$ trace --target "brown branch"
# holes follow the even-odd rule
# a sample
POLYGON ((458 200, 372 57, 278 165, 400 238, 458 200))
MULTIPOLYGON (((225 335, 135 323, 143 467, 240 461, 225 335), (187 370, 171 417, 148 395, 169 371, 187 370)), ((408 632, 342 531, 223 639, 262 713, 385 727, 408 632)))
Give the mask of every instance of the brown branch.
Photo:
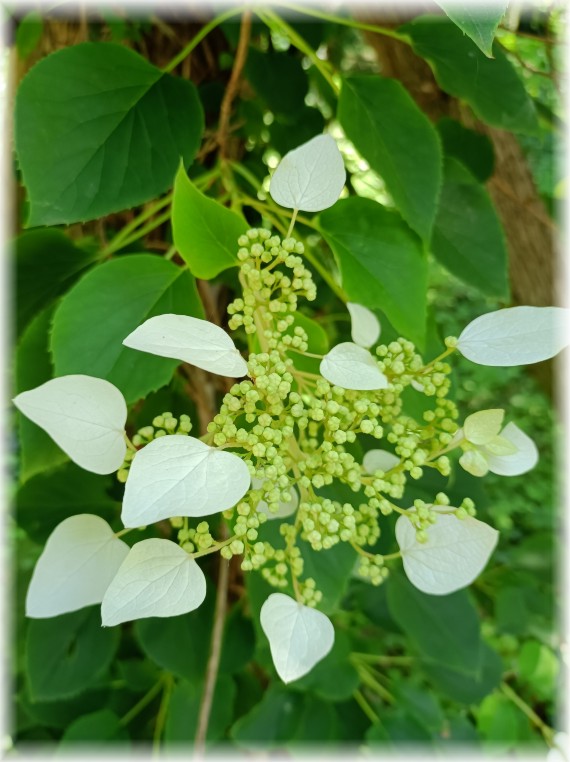
POLYGON ((227 147, 227 137, 228 137, 232 103, 237 93, 240 78, 246 60, 251 30, 251 11, 246 10, 243 14, 235 60, 231 75, 223 99, 220 110, 220 117, 217 141, 220 148, 220 156, 225 159, 227 147))

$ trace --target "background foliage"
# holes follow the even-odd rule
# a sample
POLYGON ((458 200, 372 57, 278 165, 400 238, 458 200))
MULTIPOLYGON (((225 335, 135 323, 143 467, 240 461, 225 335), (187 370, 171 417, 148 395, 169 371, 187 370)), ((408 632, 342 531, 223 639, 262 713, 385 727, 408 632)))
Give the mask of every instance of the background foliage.
MULTIPOLYGON (((195 369, 122 347, 121 340, 147 317, 171 311, 224 322, 225 307, 237 289, 235 239, 250 226, 267 225, 285 233, 290 219, 268 197, 268 174, 286 152, 326 129, 338 140, 349 174, 344 199, 317 217, 299 216, 295 234, 305 240, 320 292, 313 310, 301 316, 318 353, 350 336, 346 299, 368 306, 380 315, 384 341, 401 334, 417 343, 427 359, 439 353, 444 335, 455 335, 478 314, 512 303, 551 303, 521 284, 507 211, 497 200, 506 135, 519 172, 529 172, 533 203, 517 214, 516 225, 525 229, 538 216, 546 227, 562 189, 555 162, 560 113, 556 76, 562 11, 535 7, 520 15, 511 9, 495 33, 505 5, 478 21, 445 3, 413 18, 363 20, 275 8, 257 11, 250 26, 237 8, 203 25, 182 19, 137 18, 110 9, 76 25, 31 12, 13 21, 19 83, 15 99, 15 174, 21 186, 14 244, 15 308, 14 388, 21 392, 60 374, 85 373, 111 380, 132 404, 128 427, 135 432, 165 410, 189 414, 199 429, 211 418, 223 389, 195 369), (409 86, 407 73, 394 77, 377 49, 394 44, 428 62, 433 78, 425 85, 447 112, 437 117, 409 86)), ((556 614, 555 542, 557 524, 553 444, 558 424, 550 399, 549 369, 487 368, 459 361, 453 378, 462 416, 486 407, 502 407, 536 441, 542 458, 530 476, 478 480, 455 468, 448 480, 433 472, 408 489, 407 503, 443 490, 453 498, 474 497, 480 517, 502 531, 499 545, 486 571, 471 588, 442 598, 423 595, 397 573, 378 589, 353 576, 354 554, 344 547, 306 556, 307 571, 323 591, 322 608, 334 621, 337 638, 331 654, 308 675, 285 688, 276 677, 257 614, 270 589, 259 575, 244 575, 232 564, 221 662, 207 734, 208 743, 244 748, 349 742, 371 747, 418 743, 439 749, 455 743, 541 750, 552 743, 560 659, 556 614)), ((22 603, 33 566, 50 532, 64 517, 83 512, 98 514, 118 529, 122 484, 78 469, 33 423, 17 416, 14 444, 14 513, 11 530, 16 553, 14 742, 156 744, 192 743, 203 693, 216 595, 217 561, 203 560, 212 585, 203 607, 189 615, 102 629, 96 606, 49 620, 25 620, 22 603)), ((525 253, 524 267, 538 283, 545 266, 525 253)), ((379 542, 379 551, 390 553, 393 533, 386 530, 379 542)), ((136 539, 156 535, 153 526, 136 539)))

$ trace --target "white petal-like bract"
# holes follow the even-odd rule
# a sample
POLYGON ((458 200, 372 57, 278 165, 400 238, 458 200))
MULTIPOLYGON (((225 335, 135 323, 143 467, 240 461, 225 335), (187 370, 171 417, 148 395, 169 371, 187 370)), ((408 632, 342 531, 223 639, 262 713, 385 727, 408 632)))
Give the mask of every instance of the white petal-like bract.
POLYGON ((242 377, 247 374, 247 365, 230 336, 220 327, 209 321, 185 315, 165 314, 149 318, 123 340, 123 344, 130 348, 165 357, 179 360, 194 365, 212 373, 234 378, 242 377))
POLYGON ((345 389, 356 390, 378 390, 388 388, 388 381, 386 377, 380 370, 374 357, 367 349, 350 342, 344 342, 333 347, 323 359, 320 364, 320 373, 330 383, 345 389))
POLYGON ((279 164, 270 181, 270 194, 275 202, 284 207, 309 212, 317 212, 331 207, 338 199, 346 181, 346 173, 342 157, 335 141, 330 135, 319 135, 286 154, 279 164))
POLYGON ((168 540, 152 538, 137 543, 131 549, 108 588, 103 599, 101 611, 103 626, 111 626, 132 620, 150 617, 165 617, 176 616, 187 613, 199 607, 206 597, 206 582, 204 574, 194 559, 190 556, 177 544, 168 540))
POLYGON ((379 449, 375 449, 365 452, 363 459, 363 467, 367 473, 372 474, 377 471, 387 472, 396 466, 400 464, 400 458, 391 452, 379 449))
POLYGON ((150 442, 134 456, 126 484, 121 518, 126 527, 138 527, 176 516, 202 517, 223 511, 234 506, 249 489, 251 480, 248 468, 244 461, 235 454, 211 447, 196 438, 184 435, 168 435, 150 442))
POLYGON ((558 307, 540 307, 520 306, 500 310, 485 314, 470 322, 459 336, 457 347, 463 356, 478 364, 489 366, 515 366, 536 363, 553 357, 570 343, 570 337, 566 324, 570 314, 570 310, 558 307))
POLYGON ((396 522, 396 538, 401 551, 405 573, 412 584, 423 592, 434 595, 446 595, 471 584, 484 568, 498 541, 498 532, 490 526, 472 517, 460 519, 450 514, 440 514, 435 523, 426 530, 428 539, 425 543, 420 543, 416 538, 416 530, 407 516, 401 515, 396 522))
POLYGON ((16 407, 28 418, 47 432, 56 443, 74 462, 85 470, 99 474, 108 474, 118 470, 122 464, 127 450, 124 430, 127 414, 127 408, 124 397, 116 387, 106 380, 84 375, 67 375, 50 380, 34 389, 20 393, 13 401, 16 407))
POLYGON ((47 618, 78 610, 101 602, 108 587, 129 552, 129 546, 117 537, 109 525, 99 515, 81 514, 67 518, 57 526, 49 537, 43 551, 36 564, 27 593, 26 602, 26 616, 33 618, 47 618))
POLYGON ((346 305, 351 317, 351 335, 354 343, 366 348, 373 346, 378 341, 381 331, 381 326, 375 314, 367 308, 359 304, 347 302, 346 305))
POLYGON ((334 644, 334 628, 327 616, 315 609, 302 605, 289 596, 281 593, 275 593, 270 595, 261 608, 260 619, 262 628, 269 641, 272 658, 279 677, 286 683, 292 682, 310 672, 312 668, 328 654, 334 644))
POLYGON ((489 466, 489 470, 498 475, 511 476, 519 475, 527 472, 534 468, 538 461, 539 457, 538 451, 536 446, 532 439, 525 434, 517 425, 511 422, 501 431, 501 437, 506 439, 518 449, 515 453, 507 455, 501 455, 487 454, 487 458, 489 466))
MULTIPOLYGON (((299 496, 297 490, 290 488, 291 498, 288 502, 280 502, 278 510, 275 513, 270 511, 268 503, 264 500, 260 500, 256 507, 257 511, 265 514, 270 519, 285 518, 293 514, 297 509, 299 501, 299 496)), ((256 490, 260 489, 264 483, 262 479, 253 478, 252 481, 252 488, 256 490)))

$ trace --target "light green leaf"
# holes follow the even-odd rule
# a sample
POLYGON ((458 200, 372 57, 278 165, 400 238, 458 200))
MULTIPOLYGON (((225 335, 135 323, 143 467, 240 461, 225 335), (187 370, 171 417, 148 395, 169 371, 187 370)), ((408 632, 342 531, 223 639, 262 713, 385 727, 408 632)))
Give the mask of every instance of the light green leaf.
POLYGON ((200 143, 204 121, 203 113, 195 86, 191 82, 169 76, 124 45, 88 42, 61 49, 41 60, 22 80, 16 97, 15 136, 17 154, 30 201, 29 226, 69 223, 93 219, 141 204, 161 194, 171 186, 181 155, 186 168, 191 163, 200 143))
POLYGON ((459 28, 443 17, 423 16, 398 29, 410 37, 415 52, 429 62, 439 85, 445 92, 467 102, 481 120, 493 126, 517 132, 535 135, 539 128, 535 107, 516 71, 497 44, 493 48, 494 59, 487 58, 471 40, 463 34, 459 28))
POLYGON ((519 738, 519 733, 522 716, 520 712, 507 697, 498 693, 493 693, 483 700, 477 711, 477 727, 482 737, 491 742, 503 744, 514 744, 519 738))
POLYGON ((136 401, 150 392, 168 384, 179 361, 163 358, 129 349, 122 344, 123 339, 148 318, 158 314, 175 313, 203 318, 203 311, 193 278, 189 272, 157 256, 141 254, 124 256, 106 262, 85 275, 62 300, 54 316, 51 346, 56 375, 81 373, 107 379, 121 389, 128 403, 136 401))
POLYGON ((423 253, 419 239, 407 226, 398 214, 369 199, 353 197, 341 201, 319 216, 319 228, 336 256, 341 272, 343 287, 350 300, 372 309, 381 309, 402 335, 423 346, 426 327, 427 259, 423 253))
POLYGON ((445 163, 444 181, 439 208, 434 227, 431 245, 431 252, 448 270, 462 280, 489 295, 506 297, 509 291, 508 272, 508 257, 503 230, 492 202, 484 186, 477 182, 465 167, 454 159, 447 159, 445 163))
POLYGON ((424 241, 429 239, 436 211, 441 182, 441 148, 437 132, 428 119, 412 99, 401 83, 395 80, 376 76, 351 76, 344 80, 339 101, 338 118, 347 136, 375 172, 382 176, 387 188, 402 216, 424 241))
POLYGON ((187 176, 184 168, 181 166, 176 176, 172 209, 172 222, 174 243, 178 251, 196 277, 207 279, 211 279, 224 270, 237 265, 238 238, 247 231, 249 227, 244 219, 234 212, 199 192, 187 176))
POLYGON ((450 20, 454 22, 477 46, 487 57, 492 58, 492 52, 493 41, 498 25, 506 10, 508 2, 504 0, 500 2, 488 3, 478 7, 474 4, 460 3, 447 0, 436 0, 437 4, 442 8, 450 20))
POLYGON ((532 687, 533 691, 541 698, 548 699, 554 693, 560 668, 559 660, 551 649, 535 640, 531 640, 524 643, 518 658, 518 672, 522 681, 532 687))

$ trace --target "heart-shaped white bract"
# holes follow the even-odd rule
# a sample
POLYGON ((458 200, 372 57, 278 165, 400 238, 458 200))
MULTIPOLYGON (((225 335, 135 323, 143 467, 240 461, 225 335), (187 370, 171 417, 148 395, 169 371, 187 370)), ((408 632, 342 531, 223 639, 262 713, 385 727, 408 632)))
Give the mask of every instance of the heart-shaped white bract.
POLYGON ((567 329, 570 310, 558 307, 541 307, 520 306, 500 310, 483 315, 470 322, 459 336, 457 347, 463 356, 477 364, 504 367, 536 363, 553 357, 570 343, 570 334, 567 329))
MULTIPOLYGON (((279 505, 278 511, 274 513, 269 510, 269 506, 267 502, 263 500, 260 500, 256 507, 257 511, 266 515, 269 519, 285 518, 293 514, 297 509, 299 501, 299 496, 297 491, 293 488, 290 488, 291 498, 288 502, 280 502, 279 505)), ((252 478, 252 489, 257 490, 263 486, 263 479, 252 478)))
POLYGON ((487 454, 487 459, 490 471, 498 475, 511 476, 520 475, 529 471, 537 464, 539 458, 539 454, 536 446, 532 439, 525 434, 517 425, 511 422, 505 426, 501 433, 501 438, 505 439, 509 442, 516 448, 516 452, 511 454, 501 455, 490 453, 487 454))
POLYGON ((107 474, 117 471, 122 465, 127 450, 124 430, 127 414, 127 408, 124 397, 116 387, 106 380, 84 375, 67 375, 50 380, 36 388, 19 394, 13 401, 16 407, 28 418, 47 432, 60 448, 78 465, 84 469, 99 474, 107 474))
POLYGON ((396 522, 396 538, 401 551, 405 573, 412 584, 423 592, 434 595, 447 595, 472 583, 485 567, 498 541, 498 532, 487 524, 471 517, 460 519, 451 514, 439 514, 436 523, 426 529, 428 540, 421 544, 416 538, 416 530, 407 516, 401 515, 396 522))
POLYGON ((196 366, 212 373, 233 378, 245 376, 248 370, 246 362, 240 354, 232 339, 223 329, 211 322, 185 315, 163 314, 148 319, 124 339, 123 344, 130 348, 165 357, 179 360, 196 366))
POLYGON ((272 658, 277 672, 284 683, 289 683, 305 675, 328 654, 334 644, 334 628, 328 617, 315 609, 300 604, 290 597, 281 593, 275 593, 270 595, 261 608, 260 619, 262 628, 269 641, 272 658))
POLYGON ((187 613, 199 607, 206 597, 206 582, 204 574, 194 559, 190 556, 177 544, 168 540, 154 538, 141 541, 133 546, 108 588, 103 599, 101 611, 103 626, 111 626, 137 619, 152 617, 165 617, 176 616, 187 613))
POLYGON ((388 451, 377 449, 366 451, 363 458, 363 466, 366 472, 373 475, 376 471, 381 471, 385 473, 400 464, 400 458, 394 454, 388 451))
POLYGON ((359 304, 347 302, 346 305, 351 317, 351 334, 353 342, 358 345, 363 347, 368 348, 375 344, 379 339, 381 331, 381 326, 375 314, 367 308, 359 304))
POLYGON ((320 373, 330 383, 345 389, 356 390, 378 390, 388 388, 388 381, 385 375, 379 369, 376 361, 370 352, 366 349, 350 342, 344 342, 333 347, 323 359, 320 364, 320 373))
POLYGON ((250 488, 251 478, 246 464, 237 455, 211 447, 197 439, 186 435, 167 435, 151 442, 136 454, 132 462, 125 489, 121 519, 126 527, 138 527, 176 516, 202 517, 223 511, 234 506, 250 488))
POLYGON ((33 618, 47 618, 78 610, 101 602, 108 587, 129 552, 129 546, 118 538, 108 524, 99 515, 81 514, 67 518, 57 526, 49 537, 43 551, 36 564, 26 596, 26 616, 33 618))
POLYGON ((338 200, 346 180, 346 173, 342 157, 335 141, 330 135, 320 135, 289 152, 283 157, 271 179, 269 191, 274 201, 284 207, 300 211, 317 212, 329 208, 338 200))

